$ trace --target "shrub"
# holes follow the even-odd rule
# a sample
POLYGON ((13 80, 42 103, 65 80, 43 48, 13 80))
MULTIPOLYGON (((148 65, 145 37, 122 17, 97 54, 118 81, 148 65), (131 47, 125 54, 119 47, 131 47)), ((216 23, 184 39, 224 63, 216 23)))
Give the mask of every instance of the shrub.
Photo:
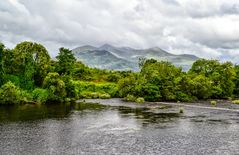
POLYGON ((6 78, 7 80, 12 82, 15 86, 20 87, 21 83, 21 81, 20 77, 19 77, 15 75, 10 74, 6 74, 5 76, 5 80, 6 78))
POLYGON ((111 83, 101 83, 99 84, 95 84, 95 91, 98 92, 106 93, 110 95, 112 97, 118 97, 118 89, 117 84, 111 83))
POLYGON ((99 95, 100 94, 109 94, 111 98, 112 97, 118 97, 118 88, 116 84, 112 83, 97 83, 81 81, 73 81, 75 90, 79 95, 80 93, 80 97, 85 98, 95 98, 93 93, 92 95, 91 93, 95 92, 99 95))
POLYGON ((49 97, 48 91, 45 89, 37 88, 32 92, 33 98, 33 100, 38 103, 46 103, 47 99, 48 101, 48 95, 49 97))
POLYGON ((135 102, 140 103, 144 103, 145 102, 144 98, 140 97, 136 99, 135 102))
POLYGON ((179 113, 184 113, 184 109, 182 108, 180 108, 179 111, 179 113))
POLYGON ((94 99, 100 98, 98 97, 100 96, 99 93, 95 92, 91 92, 93 93, 90 93, 90 96, 94 99))
POLYGON ((107 81, 112 82, 118 82, 121 77, 119 74, 112 72, 107 76, 107 81))
POLYGON ((90 92, 86 92, 88 91, 84 92, 81 92, 80 95, 81 98, 90 99, 92 98, 90 94, 92 93, 90 92))
POLYGON ((216 106, 217 105, 217 101, 210 101, 210 103, 211 105, 216 106))
POLYGON ((178 101, 189 102, 193 100, 192 97, 191 97, 188 95, 182 92, 177 92, 176 97, 178 101))
POLYGON ((210 79, 202 75, 198 75, 196 76, 190 80, 189 79, 188 85, 189 83, 189 88, 187 89, 189 89, 192 96, 196 96, 199 99, 207 99, 211 97, 212 93, 212 87, 210 79))
POLYGON ((93 99, 99 98, 100 94, 101 93, 95 92, 83 91, 85 92, 81 92, 80 96, 82 97, 80 98, 93 99))
POLYGON ((58 73, 52 72, 54 73, 48 73, 48 74, 45 78, 43 83, 43 87, 47 89, 49 93, 48 99, 51 101, 58 101, 62 102, 64 101, 64 97, 66 97, 66 95, 65 84, 63 80, 61 80, 60 75, 58 73))
POLYGON ((162 97, 160 91, 159 87, 152 84, 147 84, 143 86, 142 87, 142 94, 145 100, 148 101, 152 102, 159 101, 161 98, 162 97))
POLYGON ((99 98, 104 99, 108 99, 112 97, 108 94, 101 94, 100 93, 99 98))
POLYGON ((94 92, 84 91, 80 93, 80 97, 82 98, 91 99, 95 99, 99 98, 104 99, 108 99, 112 97, 108 94, 106 93, 94 92))
POLYGON ((68 103, 72 101, 73 101, 73 100, 69 98, 65 98, 65 100, 64 101, 68 103))
POLYGON ((32 95, 28 92, 24 90, 21 90, 20 93, 20 102, 23 103, 27 103, 32 101, 32 95))
POLYGON ((73 98, 75 99, 79 99, 79 89, 77 89, 77 84, 74 80, 73 81, 71 76, 64 75, 62 78, 65 84, 66 94, 67 97, 73 99, 73 98))
POLYGON ((125 99, 127 101, 131 102, 135 102, 136 101, 136 97, 132 95, 128 94, 125 99))
POLYGON ((20 103, 21 97, 21 92, 19 88, 15 86, 12 82, 7 82, 6 84, 2 85, 1 89, 0 90, 0 103, 3 104, 16 104, 20 103))
POLYGON ((231 102, 234 104, 239 104, 239 100, 235 100, 231 102))

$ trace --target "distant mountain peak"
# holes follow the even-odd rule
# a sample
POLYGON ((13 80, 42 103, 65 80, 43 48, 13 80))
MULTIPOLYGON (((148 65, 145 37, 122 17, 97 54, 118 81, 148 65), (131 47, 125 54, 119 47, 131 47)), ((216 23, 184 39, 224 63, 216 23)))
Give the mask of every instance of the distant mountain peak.
POLYGON ((199 59, 199 58, 193 55, 188 54, 184 54, 178 55, 172 54, 158 47, 154 47, 146 49, 136 49, 129 47, 116 47, 107 43, 97 48, 98 47, 90 46, 92 45, 87 45, 83 46, 73 49, 73 51, 78 60, 82 61, 88 65, 90 66, 97 67, 103 69, 109 69, 122 70, 127 69, 138 70, 138 58, 143 57, 147 59, 151 59, 151 58, 155 59, 159 61, 168 61, 178 66, 182 66, 185 70, 189 68, 195 60, 199 59))
POLYGON ((107 43, 105 44, 104 44, 98 48, 113 48, 115 47, 107 43))
POLYGON ((192 57, 190 58, 197 60, 195 59, 199 59, 200 58, 196 56, 191 54, 181 54, 181 56, 183 56, 192 57))
POLYGON ((155 50, 163 50, 161 48, 157 47, 152 47, 148 49, 155 50))
POLYGON ((126 46, 122 46, 124 47, 120 47, 120 49, 125 50, 134 50, 136 49, 126 46))
POLYGON ((90 45, 85 45, 80 47, 89 48, 96 48, 94 46, 90 45))
POLYGON ((85 46, 81 46, 76 48, 72 50, 73 52, 78 51, 78 52, 81 51, 86 51, 98 49, 96 47, 89 45, 83 45, 85 46))

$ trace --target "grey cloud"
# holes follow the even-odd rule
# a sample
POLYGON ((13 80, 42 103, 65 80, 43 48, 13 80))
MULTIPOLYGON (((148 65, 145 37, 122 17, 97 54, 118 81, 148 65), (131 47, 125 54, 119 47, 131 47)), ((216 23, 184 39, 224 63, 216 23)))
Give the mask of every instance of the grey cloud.
POLYGON ((157 46, 174 53, 190 53, 198 56, 224 59, 224 58, 236 61, 233 57, 238 56, 239 42, 239 2, 235 0, 203 0, 140 0, 57 0, 6 0, 0 2, 0 40, 10 47, 19 42, 24 40, 28 40, 40 42, 46 46, 53 56, 56 55, 58 47, 63 46, 70 48, 85 44, 91 44, 97 46, 107 43, 119 46, 131 46, 135 48, 144 48, 157 46))
POLYGON ((224 14, 239 14, 239 4, 238 3, 236 4, 232 4, 222 5, 220 9, 224 14))

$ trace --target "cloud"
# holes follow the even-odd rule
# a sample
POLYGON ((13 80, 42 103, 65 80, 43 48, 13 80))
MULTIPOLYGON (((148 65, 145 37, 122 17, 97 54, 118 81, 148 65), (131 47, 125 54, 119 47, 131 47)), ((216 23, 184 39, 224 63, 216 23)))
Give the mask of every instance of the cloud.
POLYGON ((118 46, 131 46, 137 48, 145 48, 157 46, 176 54, 185 53, 194 54, 201 57, 210 58, 215 58, 223 60, 231 60, 235 62, 239 62, 235 57, 238 56, 239 46, 239 4, 238 0, 163 0, 66 0, 10 0, 0 1, 0 40, 8 46, 12 47, 17 43, 25 40, 29 40, 39 42, 45 45, 54 57, 57 53, 57 48, 62 46, 70 48, 86 44, 99 46, 105 43, 109 43, 118 46))

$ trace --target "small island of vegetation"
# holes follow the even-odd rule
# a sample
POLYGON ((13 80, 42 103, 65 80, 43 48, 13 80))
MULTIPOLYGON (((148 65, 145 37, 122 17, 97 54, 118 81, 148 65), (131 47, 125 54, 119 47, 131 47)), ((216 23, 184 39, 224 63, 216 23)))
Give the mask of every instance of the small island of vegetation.
MULTIPOLYGON (((140 72, 124 71, 102 70, 88 67, 81 62, 76 60, 71 50, 64 48, 59 48, 59 53, 55 60, 51 59, 48 52, 44 46, 40 44, 31 42, 21 42, 13 49, 6 49, 4 45, 0 43, 0 104, 13 104, 36 103, 40 104, 52 102, 66 102, 73 101, 84 98, 124 98, 128 101, 135 101, 140 103, 146 101, 154 102, 155 101, 180 101, 187 102, 210 99, 231 99, 239 97, 239 65, 234 65, 230 62, 221 63, 217 60, 213 60, 199 59, 192 65, 191 69, 186 72, 181 69, 168 62, 151 59, 147 60, 143 58, 139 60, 140 72)), ((238 100, 234 100, 233 103, 238 103, 238 100)))

